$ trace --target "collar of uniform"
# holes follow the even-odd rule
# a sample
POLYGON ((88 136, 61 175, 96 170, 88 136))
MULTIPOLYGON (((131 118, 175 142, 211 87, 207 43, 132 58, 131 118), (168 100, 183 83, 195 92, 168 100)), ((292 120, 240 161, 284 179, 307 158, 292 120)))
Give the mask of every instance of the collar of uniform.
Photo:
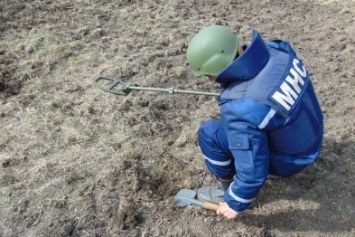
POLYGON ((258 31, 254 30, 252 32, 252 40, 250 44, 244 52, 234 61, 228 66, 217 76, 215 81, 219 83, 225 84, 229 84, 231 82, 243 80, 248 80, 256 76, 262 69, 266 64, 269 59, 269 53, 264 41, 263 40, 258 31))

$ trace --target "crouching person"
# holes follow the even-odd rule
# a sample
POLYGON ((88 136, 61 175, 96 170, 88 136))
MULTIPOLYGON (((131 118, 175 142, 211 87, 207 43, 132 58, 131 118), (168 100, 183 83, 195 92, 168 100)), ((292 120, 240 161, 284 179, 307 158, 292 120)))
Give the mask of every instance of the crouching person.
POLYGON ((253 29, 251 43, 241 45, 237 36, 224 26, 213 25, 204 28, 192 38, 187 50, 187 59, 196 77, 208 77, 210 81, 220 83, 222 89, 218 100, 221 118, 217 120, 208 120, 203 123, 198 132, 199 143, 207 168, 219 181, 219 187, 204 187, 198 190, 198 198, 202 200, 221 204, 216 213, 230 219, 237 218, 238 214, 248 208, 256 198, 267 178, 271 176, 286 177, 294 175, 300 172, 308 165, 315 161, 320 152, 323 134, 323 119, 321 109, 311 82, 308 71, 288 42, 280 40, 265 42, 257 31, 253 29))

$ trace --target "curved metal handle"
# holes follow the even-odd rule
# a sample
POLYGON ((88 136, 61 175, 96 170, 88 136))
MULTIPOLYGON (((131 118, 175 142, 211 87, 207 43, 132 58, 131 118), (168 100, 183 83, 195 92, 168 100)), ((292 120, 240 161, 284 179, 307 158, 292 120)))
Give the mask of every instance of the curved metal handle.
POLYGON ((96 86, 106 92, 117 95, 127 96, 131 91, 130 86, 130 84, 125 83, 120 80, 106 77, 99 77, 94 80, 95 87, 96 86), (123 87, 119 89, 114 89, 119 85, 123 85, 123 87), (106 85, 105 84, 104 86, 102 82, 110 83, 106 85))

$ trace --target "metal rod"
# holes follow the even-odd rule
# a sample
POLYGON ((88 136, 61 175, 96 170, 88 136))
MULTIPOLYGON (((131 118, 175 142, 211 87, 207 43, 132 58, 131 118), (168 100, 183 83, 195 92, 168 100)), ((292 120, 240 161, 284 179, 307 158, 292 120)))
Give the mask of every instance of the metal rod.
POLYGON ((147 87, 129 86, 128 85, 128 89, 133 90, 153 91, 166 92, 172 94, 180 93, 183 94, 202 95, 214 96, 218 96, 220 95, 219 93, 207 92, 194 91, 184 90, 180 90, 176 88, 173 87, 169 88, 161 88, 147 87))
POLYGON ((217 96, 221 95, 219 93, 207 92, 194 91, 184 90, 180 90, 174 87, 168 88, 143 87, 128 84, 116 79, 112 78, 103 77, 99 77, 94 80, 94 84, 99 88, 104 91, 112 94, 119 95, 127 96, 130 92, 132 90, 156 91, 162 92, 166 92, 172 94, 180 93, 183 94, 201 95, 212 96, 217 96), (105 82, 110 84, 106 85, 106 86, 99 82, 105 82), (120 84, 122 88, 115 88, 119 86, 120 84))

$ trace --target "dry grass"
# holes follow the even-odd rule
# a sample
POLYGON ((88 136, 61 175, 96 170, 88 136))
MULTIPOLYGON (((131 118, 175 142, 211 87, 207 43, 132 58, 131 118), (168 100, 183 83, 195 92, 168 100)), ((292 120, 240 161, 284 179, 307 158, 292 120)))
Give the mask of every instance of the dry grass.
POLYGON ((287 2, 281 1, 218 2, 176 1, 70 1, 0 2, 1 16, 0 66, 2 78, 0 82, 0 120, 1 124, 0 149, 0 235, 5 236, 348 236, 354 235, 354 141, 353 104, 351 99, 354 95, 352 60, 355 47, 352 36, 354 32, 352 12, 354 1, 328 1, 323 5, 302 1, 287 2), (280 36, 290 39, 305 57, 313 76, 326 119, 326 133, 323 153, 318 162, 299 175, 287 180, 268 181, 253 209, 249 210, 236 222, 228 222, 207 211, 193 207, 182 209, 173 206, 172 197, 179 188, 195 188, 215 182, 206 171, 196 143, 196 132, 203 119, 218 116, 218 108, 213 98, 184 95, 171 95, 152 92, 133 92, 125 97, 118 97, 104 93, 93 86, 92 80, 100 75, 110 76, 137 83, 141 86, 174 87, 202 91, 215 91, 219 89, 203 81, 189 79, 193 77, 186 63, 185 52, 189 38, 201 27, 211 23, 223 23, 240 32, 244 41, 248 40, 250 28, 258 27, 269 38, 280 36), (302 32, 294 27, 293 19, 298 19, 302 32))

